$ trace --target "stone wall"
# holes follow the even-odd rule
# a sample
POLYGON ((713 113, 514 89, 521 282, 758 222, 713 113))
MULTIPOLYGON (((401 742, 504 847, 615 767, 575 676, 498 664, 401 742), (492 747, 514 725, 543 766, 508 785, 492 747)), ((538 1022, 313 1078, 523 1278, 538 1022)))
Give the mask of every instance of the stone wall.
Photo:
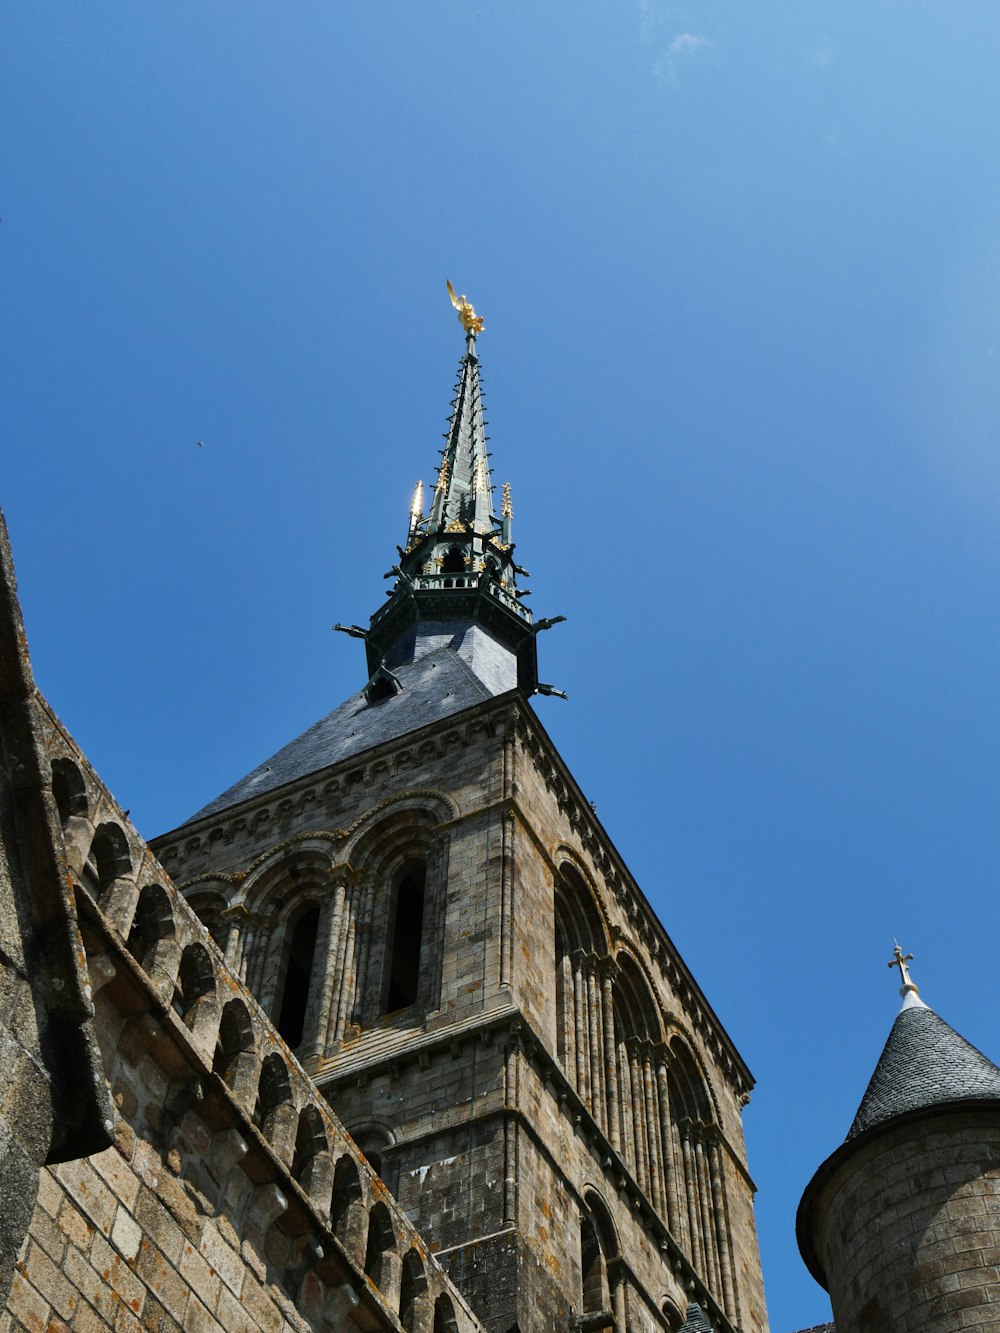
POLYGON ((94 1027, 115 1109, 114 1145, 102 1153, 46 1171, 0 1330, 73 1329, 162 1330, 398 1329, 474 1333, 481 1325, 244 986, 229 970, 213 941, 50 714, 44 720, 50 762, 74 767, 78 800, 64 810, 65 868, 76 888, 83 944, 95 999, 94 1027))
POLYGON ((354 1132, 381 1132, 387 1180, 490 1328, 549 1331, 582 1309, 581 1218, 603 1208, 608 1236, 604 1281, 619 1326, 670 1328, 693 1296, 711 1310, 718 1325, 758 1333, 767 1327, 740 1115, 751 1083, 748 1071, 529 708, 511 694, 166 836, 155 845, 195 904, 214 892, 228 915, 227 955, 237 971, 265 951, 274 976, 280 967, 282 923, 298 896, 321 902, 319 1003, 305 1064, 354 1132), (421 966, 436 971, 425 999, 399 1013, 333 1024, 339 994, 358 990, 360 973, 380 968, 380 913, 393 853, 424 846, 434 923, 421 966), (584 1022, 590 1071, 583 1084, 560 1053, 554 936, 557 893, 567 873, 573 875, 597 922, 587 973, 584 1022), (650 1014, 635 1056, 643 1089, 640 1125, 628 1104, 628 1142, 618 1142, 622 1107, 609 1107, 607 1062, 624 1060, 612 1014, 617 978, 627 971, 631 992, 645 987, 650 1014), (667 1066, 678 1053, 701 1099, 673 1124, 665 1101, 667 1066), (670 1201, 666 1174, 687 1150, 691 1194, 681 1172, 670 1201), (519 1289, 509 1302, 494 1298, 511 1284, 519 1289), (645 1135, 640 1157, 631 1140, 645 1135))
POLYGON ((74 898, 65 878, 59 827, 39 730, 39 713, 4 521, 0 514, 0 1308, 6 1299, 16 1259, 30 1219, 42 1165, 106 1148, 111 1136, 110 1105, 94 1040, 91 1008, 77 930, 74 898))
POLYGON ((910 1116, 869 1139, 848 1144, 811 1200, 813 1272, 827 1277, 837 1333, 947 1333, 967 1329, 986 1330, 998 1327, 997 1299, 1000 1292, 1000 1243, 997 1230, 1000 1205, 1000 1107, 966 1103, 966 1109, 947 1109, 910 1116))

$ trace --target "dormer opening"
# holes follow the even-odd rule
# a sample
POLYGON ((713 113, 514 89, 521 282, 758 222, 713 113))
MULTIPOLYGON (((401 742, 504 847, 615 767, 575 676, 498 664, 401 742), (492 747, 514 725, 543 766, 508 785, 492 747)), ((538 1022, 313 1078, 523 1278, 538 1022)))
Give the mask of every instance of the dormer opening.
POLYGON ((383 663, 375 671, 365 687, 363 693, 367 703, 372 705, 383 702, 399 693, 402 688, 398 679, 383 663))

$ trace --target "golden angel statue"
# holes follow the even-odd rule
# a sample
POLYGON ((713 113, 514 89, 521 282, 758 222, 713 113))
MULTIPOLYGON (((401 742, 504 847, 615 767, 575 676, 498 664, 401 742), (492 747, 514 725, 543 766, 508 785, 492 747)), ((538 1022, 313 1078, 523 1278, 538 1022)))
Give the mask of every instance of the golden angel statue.
POLYGON ((450 281, 446 279, 447 288, 452 304, 458 312, 458 318, 466 332, 476 335, 484 329, 484 321, 482 317, 477 315, 472 304, 468 302, 464 294, 460 297, 456 295, 455 291, 450 281))

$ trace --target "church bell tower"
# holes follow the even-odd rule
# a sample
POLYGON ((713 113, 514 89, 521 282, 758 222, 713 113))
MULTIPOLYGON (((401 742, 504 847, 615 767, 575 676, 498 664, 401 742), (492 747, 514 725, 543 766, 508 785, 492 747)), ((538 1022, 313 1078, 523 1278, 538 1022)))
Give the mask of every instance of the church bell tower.
POLYGON ((157 854, 276 1024, 287 1044, 492 1333, 706 1329, 763 1333, 767 1325, 741 1119, 752 1085, 751 1074, 532 710, 531 695, 558 692, 538 681, 537 636, 561 617, 532 621, 515 557, 509 487, 497 506, 485 430, 478 344, 482 322, 465 299, 453 297, 466 336, 445 445, 427 503, 418 485, 387 597, 366 627, 346 627, 365 643, 367 677, 357 693, 157 843, 157 854))

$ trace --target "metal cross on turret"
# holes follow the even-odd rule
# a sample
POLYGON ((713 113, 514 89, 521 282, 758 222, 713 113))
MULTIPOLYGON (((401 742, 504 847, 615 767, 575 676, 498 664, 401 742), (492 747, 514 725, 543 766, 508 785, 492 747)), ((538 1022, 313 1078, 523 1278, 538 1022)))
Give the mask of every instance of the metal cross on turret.
POLYGON ((900 994, 905 995, 910 992, 917 993, 919 988, 912 981, 906 964, 914 958, 913 954, 904 955, 898 941, 894 941, 894 958, 887 963, 888 968, 899 967, 900 975, 903 984, 900 989, 900 994))

